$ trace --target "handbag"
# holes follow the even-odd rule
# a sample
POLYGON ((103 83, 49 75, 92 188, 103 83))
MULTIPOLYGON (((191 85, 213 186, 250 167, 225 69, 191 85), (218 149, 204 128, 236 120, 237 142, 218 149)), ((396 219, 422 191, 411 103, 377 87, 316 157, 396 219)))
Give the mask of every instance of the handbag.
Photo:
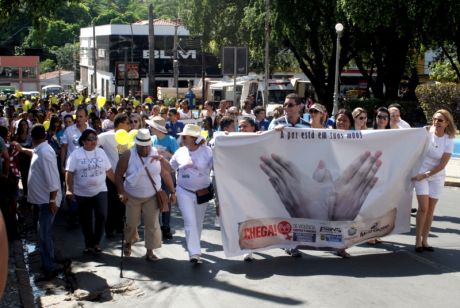
POLYGON ((206 203, 214 198, 214 189, 212 183, 206 188, 205 188, 198 190, 195 192, 197 199, 197 203, 200 204, 206 203))
POLYGON ((148 176, 148 177, 152 184, 155 190, 155 195, 158 207, 159 208, 161 212, 169 212, 169 197, 167 193, 165 191, 156 189, 155 180, 154 182, 153 178, 144 163, 140 155, 139 156, 139 157, 141 161, 148 176))

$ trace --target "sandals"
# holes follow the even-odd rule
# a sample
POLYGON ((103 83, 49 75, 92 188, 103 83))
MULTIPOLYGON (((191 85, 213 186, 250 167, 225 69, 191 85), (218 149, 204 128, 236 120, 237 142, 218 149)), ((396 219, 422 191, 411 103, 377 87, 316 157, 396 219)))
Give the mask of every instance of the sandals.
POLYGON ((341 257, 345 259, 347 259, 351 258, 351 256, 348 252, 347 253, 345 249, 341 249, 336 251, 336 255, 341 257))
POLYGON ((146 254, 145 259, 146 257, 146 260, 151 262, 155 262, 159 260, 158 256, 156 256, 156 255, 152 253, 150 256, 150 254, 146 254))

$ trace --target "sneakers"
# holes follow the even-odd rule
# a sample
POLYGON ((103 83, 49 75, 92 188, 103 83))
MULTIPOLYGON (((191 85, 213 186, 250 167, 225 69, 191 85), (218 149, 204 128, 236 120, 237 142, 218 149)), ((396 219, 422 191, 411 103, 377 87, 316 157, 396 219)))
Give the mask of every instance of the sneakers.
POLYGON ((193 264, 201 264, 202 262, 202 261, 199 255, 192 255, 190 258, 190 262, 193 264))
POLYGON ((244 255, 244 259, 242 259, 246 262, 252 262, 254 259, 252 252, 244 255))
POLYGON ((162 233, 162 237, 163 241, 172 240, 173 238, 173 236, 171 232, 170 227, 163 227, 162 225, 161 229, 162 233))
POLYGON ((285 252, 292 257, 297 258, 303 257, 302 256, 302 255, 300 251, 296 248, 287 248, 289 249, 285 249, 285 252))

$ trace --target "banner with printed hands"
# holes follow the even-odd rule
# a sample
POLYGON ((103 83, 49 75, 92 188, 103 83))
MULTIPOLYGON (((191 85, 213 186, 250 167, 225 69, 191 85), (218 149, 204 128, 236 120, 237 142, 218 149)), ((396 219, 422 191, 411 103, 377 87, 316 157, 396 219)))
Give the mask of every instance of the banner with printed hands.
POLYGON ((225 254, 229 257, 241 255, 247 252, 275 248, 293 248, 299 246, 306 248, 339 249, 358 244, 373 238, 395 233, 402 233, 410 231, 410 216, 413 186, 410 178, 417 172, 429 141, 427 132, 424 128, 416 129, 354 131, 285 128, 281 131, 271 131, 260 134, 236 133, 216 137, 214 152, 214 166, 222 223, 221 229, 225 254))

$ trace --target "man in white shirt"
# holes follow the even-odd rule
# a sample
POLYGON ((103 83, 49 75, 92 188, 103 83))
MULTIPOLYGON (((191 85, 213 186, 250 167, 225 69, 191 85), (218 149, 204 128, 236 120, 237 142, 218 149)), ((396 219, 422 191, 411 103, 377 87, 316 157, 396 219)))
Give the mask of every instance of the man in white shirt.
MULTIPOLYGON (((90 127, 87 123, 88 119, 88 114, 86 108, 78 108, 76 115, 76 123, 66 128, 63 135, 61 139, 61 151, 60 155, 61 159, 61 167, 62 173, 65 173, 66 160, 70 155, 73 151, 79 147, 78 141, 83 131, 90 127)), ((78 227, 77 210, 77 205, 75 201, 68 199, 68 203, 67 203, 69 207, 68 218, 69 227, 78 227)))
POLYGON ((59 208, 61 201, 61 186, 56 156, 54 150, 48 143, 46 139, 46 133, 42 124, 34 125, 31 131, 32 142, 34 149, 32 150, 24 148, 17 144, 16 147, 21 151, 27 153, 32 156, 28 180, 28 192, 27 196, 28 202, 39 208, 39 238, 40 252, 44 276, 40 277, 39 280, 49 280, 56 276, 60 270, 56 264, 54 258, 54 245, 52 237, 52 228, 55 215, 59 208))
POLYGON ((391 104, 388 108, 390 115, 390 127, 393 128, 409 128, 411 127, 407 122, 402 119, 401 120, 400 112, 401 106, 398 104, 391 104))
MULTIPOLYGON (((121 129, 128 131, 130 127, 128 114, 120 113, 114 117, 114 123, 115 129, 99 134, 98 139, 98 146, 102 148, 108 157, 114 172, 118 163, 119 157, 127 148, 127 146, 118 144, 115 139, 115 132, 121 129)), ((106 238, 113 238, 116 232, 121 233, 123 232, 123 220, 125 207, 118 197, 117 189, 114 183, 107 178, 106 181, 108 193, 108 199, 107 218, 105 228, 106 238)))

